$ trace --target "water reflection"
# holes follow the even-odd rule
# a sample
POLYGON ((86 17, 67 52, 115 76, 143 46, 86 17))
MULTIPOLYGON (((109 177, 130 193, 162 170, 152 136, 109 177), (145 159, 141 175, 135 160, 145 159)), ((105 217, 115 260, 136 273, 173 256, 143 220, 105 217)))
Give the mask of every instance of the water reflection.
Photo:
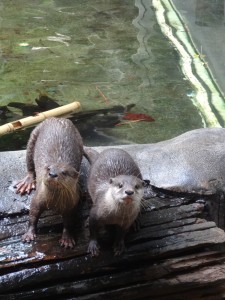
POLYGON ((225 104, 224 100, 225 86, 224 80, 225 72, 224 66, 225 62, 225 45, 224 18, 224 0, 214 0, 210 1, 206 0, 196 0, 192 1, 176 0, 172 1, 179 13, 188 31, 191 35, 192 41, 198 52, 198 56, 201 60, 210 81, 210 85, 206 80, 203 72, 199 72, 199 74, 207 92, 207 96, 210 107, 217 119, 220 125, 224 127, 225 119, 225 104))
POLYGON ((140 76, 142 78, 142 82, 139 88, 146 87, 150 87, 153 83, 154 75, 151 71, 151 65, 153 61, 154 63, 155 58, 154 54, 151 49, 151 43, 149 42, 151 29, 153 24, 150 23, 151 17, 150 12, 151 10, 150 1, 136 0, 134 5, 137 6, 139 10, 139 13, 137 18, 133 20, 133 24, 138 30, 137 39, 140 45, 138 49, 136 54, 132 55, 133 61, 139 66, 140 76))

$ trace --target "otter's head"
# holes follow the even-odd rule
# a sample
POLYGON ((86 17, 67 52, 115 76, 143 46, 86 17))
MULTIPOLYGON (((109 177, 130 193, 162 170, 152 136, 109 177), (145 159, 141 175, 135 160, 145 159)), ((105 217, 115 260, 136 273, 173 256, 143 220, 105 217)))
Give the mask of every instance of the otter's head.
POLYGON ((60 163, 62 164, 52 164, 45 167, 45 172, 42 181, 44 184, 46 191, 47 204, 48 208, 54 209, 59 212, 62 213, 73 208, 77 203, 79 199, 79 192, 77 188, 77 185, 79 174, 74 168, 66 164, 60 163))
POLYGON ((74 185, 74 181, 76 184, 79 174, 72 166, 66 164, 60 163, 62 164, 53 164, 45 167, 45 172, 44 181, 45 185, 49 187, 50 189, 52 188, 57 189, 57 188, 61 189, 67 185, 74 185))
POLYGON ((144 187, 146 184, 144 181, 134 176, 128 175, 120 175, 109 179, 111 194, 112 196, 115 201, 121 204, 130 205, 130 204, 139 205, 141 204, 141 200, 143 196, 144 192, 144 187))

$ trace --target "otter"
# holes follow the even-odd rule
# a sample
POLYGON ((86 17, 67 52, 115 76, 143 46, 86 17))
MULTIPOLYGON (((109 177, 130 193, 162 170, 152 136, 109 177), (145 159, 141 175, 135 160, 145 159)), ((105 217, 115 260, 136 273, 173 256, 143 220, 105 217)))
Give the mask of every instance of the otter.
POLYGON ((91 166, 90 172, 87 185, 89 194, 92 200, 92 205, 89 217, 89 222, 90 240, 87 251, 93 256, 99 256, 100 248, 98 241, 98 235, 100 227, 107 225, 114 225, 116 234, 113 248, 115 256, 119 255, 125 250, 124 241, 125 234, 137 218, 141 208, 141 202, 144 192, 145 181, 142 180, 142 176, 139 168, 131 156, 126 151, 119 149, 110 148, 102 151, 97 157, 91 166))
POLYGON ((66 248, 71 248, 75 245, 75 241, 70 231, 74 220, 74 213, 79 200, 79 194, 78 179, 83 153, 83 142, 79 132, 73 123, 69 119, 52 117, 47 119, 35 127, 30 136, 27 146, 26 160, 28 173, 26 177, 18 182, 15 186, 17 188, 16 192, 21 194, 30 193, 32 189, 37 188, 31 202, 29 216, 29 223, 27 232, 22 237, 23 242, 30 242, 35 240, 37 224, 40 216, 44 210, 51 209, 62 215, 63 221, 63 233, 59 243, 66 248))

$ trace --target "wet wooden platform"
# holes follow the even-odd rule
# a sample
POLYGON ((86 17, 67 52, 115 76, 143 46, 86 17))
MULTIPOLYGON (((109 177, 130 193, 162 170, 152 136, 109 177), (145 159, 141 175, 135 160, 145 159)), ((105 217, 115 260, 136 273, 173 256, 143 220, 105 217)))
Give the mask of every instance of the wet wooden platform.
MULTIPOLYGON (((6 165, 6 154, 1 153, 0 160, 0 173, 5 175, 0 179, 0 299, 49 299, 55 297, 59 299, 77 299, 81 300, 98 299, 153 299, 157 300, 172 299, 197 299, 210 300, 225 299, 225 254, 224 250, 225 238, 224 230, 218 227, 218 214, 208 215, 206 206, 201 196, 197 197, 193 196, 184 197, 158 194, 157 196, 150 191, 146 191, 145 209, 143 209, 141 217, 141 226, 138 232, 130 231, 126 238, 126 252, 117 258, 113 256, 110 239, 106 233, 102 235, 102 252, 98 258, 93 258, 86 253, 89 235, 88 229, 85 225, 89 213, 88 202, 84 200, 79 209, 80 218, 77 223, 75 233, 77 244, 73 250, 64 249, 60 247, 58 241, 61 235, 62 225, 60 217, 49 211, 44 214, 38 224, 39 231, 37 241, 32 244, 25 244, 21 242, 21 235, 27 230, 28 213, 31 196, 17 196, 11 186, 14 179, 19 178, 25 173, 25 152, 12 152, 6 165)), ((218 197, 211 196, 211 201, 216 204, 218 197)))
POLYGON ((76 228, 77 245, 73 250, 63 249, 57 244, 61 234, 61 218, 48 211, 41 219, 39 226, 39 233, 37 241, 33 244, 23 244, 20 239, 26 229, 28 218, 27 214, 14 214, 2 217, 0 221, 0 230, 1 234, 0 249, 0 299, 47 299, 57 295, 58 299, 150 299, 182 299, 186 296, 190 299, 222 299, 225 289, 225 254, 222 246, 225 241, 225 235, 223 230, 218 228, 214 222, 204 219, 205 203, 199 203, 191 198, 164 198, 154 197, 144 201, 149 207, 142 212, 141 221, 141 229, 137 232, 129 232, 126 239, 126 252, 119 257, 114 257, 112 252, 107 234, 103 235, 103 247, 101 255, 97 258, 93 258, 86 253, 89 234, 84 222, 88 215, 87 207, 82 207, 82 217, 76 228))

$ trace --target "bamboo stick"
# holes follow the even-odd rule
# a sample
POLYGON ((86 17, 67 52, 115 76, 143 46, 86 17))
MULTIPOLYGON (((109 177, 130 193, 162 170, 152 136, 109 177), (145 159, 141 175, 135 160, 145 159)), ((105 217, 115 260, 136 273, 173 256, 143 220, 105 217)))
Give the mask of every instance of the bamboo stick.
POLYGON ((65 115, 69 113, 71 113, 81 107, 79 102, 73 102, 71 103, 63 106, 50 110, 43 112, 41 112, 34 116, 31 116, 18 120, 0 126, 0 135, 2 135, 24 127, 33 125, 42 121, 49 117, 65 115))

